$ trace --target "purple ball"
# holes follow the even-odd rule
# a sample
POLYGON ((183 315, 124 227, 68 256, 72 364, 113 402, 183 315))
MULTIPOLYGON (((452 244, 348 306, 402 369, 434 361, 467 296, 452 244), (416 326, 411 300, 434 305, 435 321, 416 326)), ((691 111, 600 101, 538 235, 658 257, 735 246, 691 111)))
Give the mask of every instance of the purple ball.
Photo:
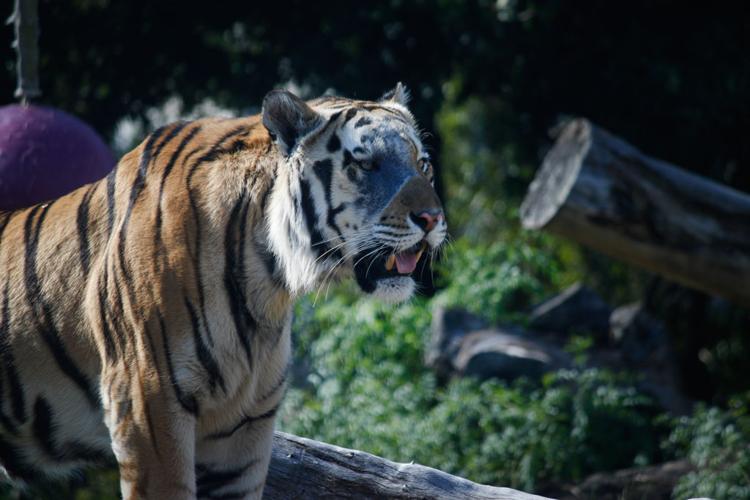
POLYGON ((10 210, 25 207, 56 198, 103 177, 113 168, 116 162, 111 151, 92 128, 73 116, 56 109, 38 106, 9 105, 0 108, 0 210, 10 210))

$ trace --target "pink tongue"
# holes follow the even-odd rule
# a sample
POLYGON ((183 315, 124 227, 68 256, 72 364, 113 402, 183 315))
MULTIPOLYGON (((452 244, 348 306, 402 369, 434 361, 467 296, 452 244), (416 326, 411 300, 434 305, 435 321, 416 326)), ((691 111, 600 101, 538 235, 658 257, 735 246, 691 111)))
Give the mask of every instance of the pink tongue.
POLYGON ((414 271, 416 267, 417 263, 417 254, 413 253, 400 253, 396 255, 396 265, 397 269, 400 274, 408 274, 414 271))

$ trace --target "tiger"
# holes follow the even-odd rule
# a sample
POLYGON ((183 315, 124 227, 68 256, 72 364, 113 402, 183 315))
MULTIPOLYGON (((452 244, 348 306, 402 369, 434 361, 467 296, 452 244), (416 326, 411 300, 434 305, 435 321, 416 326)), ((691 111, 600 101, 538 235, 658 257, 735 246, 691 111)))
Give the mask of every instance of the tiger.
POLYGON ((353 278, 362 292, 389 302, 401 302, 414 295, 416 266, 441 247, 448 227, 435 187, 433 165, 408 104, 408 92, 401 83, 376 101, 327 96, 307 101, 282 88, 265 95, 259 115, 237 118, 208 118, 170 124, 153 131, 104 178, 49 202, 0 215, 0 463, 7 476, 21 485, 62 478, 88 466, 116 464, 123 499, 261 498, 270 461, 275 420, 289 380, 292 306, 296 298, 333 281, 353 278))

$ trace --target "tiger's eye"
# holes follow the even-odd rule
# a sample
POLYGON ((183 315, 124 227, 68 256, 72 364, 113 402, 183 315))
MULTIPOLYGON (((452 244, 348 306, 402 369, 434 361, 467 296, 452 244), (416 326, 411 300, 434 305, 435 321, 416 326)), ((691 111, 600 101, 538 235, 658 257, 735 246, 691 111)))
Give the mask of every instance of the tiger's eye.
POLYGON ((421 159, 423 160, 420 160, 420 166, 422 173, 427 174, 425 175, 430 175, 432 171, 432 165, 430 161, 425 159, 421 159))
POLYGON ((377 166, 374 161, 370 160, 359 160, 358 162, 358 166, 363 170, 368 171, 372 171, 377 169, 377 166))

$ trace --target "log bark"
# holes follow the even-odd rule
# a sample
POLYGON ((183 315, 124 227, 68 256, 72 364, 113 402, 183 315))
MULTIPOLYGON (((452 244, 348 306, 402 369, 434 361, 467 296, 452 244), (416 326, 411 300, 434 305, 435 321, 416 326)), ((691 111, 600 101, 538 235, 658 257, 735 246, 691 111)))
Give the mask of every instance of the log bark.
POLYGON ((524 228, 543 229, 574 240, 611 256, 639 266, 690 287, 723 296, 745 306, 750 306, 750 196, 662 161, 647 156, 631 145, 584 119, 576 119, 564 127, 554 146, 548 153, 521 206, 521 220, 524 228))
POLYGON ((545 498, 506 488, 481 485, 422 465, 397 463, 360 451, 347 449, 276 431, 274 438, 274 447, 263 498, 267 500, 294 499, 298 500, 327 499, 413 499, 458 500, 467 499, 486 500, 541 500, 545 498))

